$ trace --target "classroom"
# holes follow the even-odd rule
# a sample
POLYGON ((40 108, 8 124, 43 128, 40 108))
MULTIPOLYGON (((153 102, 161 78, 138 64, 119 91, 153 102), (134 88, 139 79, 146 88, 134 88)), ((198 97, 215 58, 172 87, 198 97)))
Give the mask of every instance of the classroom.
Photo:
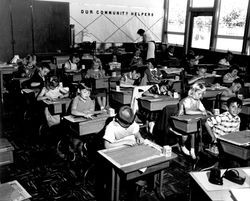
POLYGON ((0 42, 0 200, 7 201, 156 201, 196 201, 200 200, 217 201, 247 201, 250 195, 250 66, 250 0, 117 0, 0 0, 0 42))

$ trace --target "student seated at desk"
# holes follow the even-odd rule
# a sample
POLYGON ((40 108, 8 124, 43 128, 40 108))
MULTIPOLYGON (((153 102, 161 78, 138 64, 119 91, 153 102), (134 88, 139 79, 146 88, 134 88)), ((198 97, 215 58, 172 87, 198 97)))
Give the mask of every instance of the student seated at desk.
POLYGON ((117 61, 117 56, 115 55, 113 55, 112 60, 113 61, 109 62, 109 66, 110 70, 119 69, 121 69, 121 63, 117 61))
POLYGON ((95 106, 94 101, 90 98, 91 88, 87 87, 84 83, 80 83, 78 86, 78 90, 77 90, 79 94, 74 98, 72 103, 71 110, 71 114, 77 116, 82 116, 86 118, 92 118, 93 111, 95 110, 95 106))
MULTIPOLYGON (((47 81, 45 87, 44 86, 37 98, 38 101, 46 100, 50 100, 51 101, 68 97, 69 93, 69 92, 68 88, 64 88, 61 86, 59 84, 58 78, 55 76, 50 76, 47 81)), ((49 110, 47 106, 44 111, 45 116, 47 121, 48 126, 50 127, 54 125, 56 125, 60 123, 60 115, 51 115, 51 112, 50 114, 49 110)))
POLYGON ((64 69, 66 73, 75 72, 79 72, 79 70, 77 64, 79 63, 80 59, 78 55, 76 54, 72 54, 69 59, 64 65, 64 69))
MULTIPOLYGON (((148 96, 152 97, 157 98, 161 95, 163 95, 173 97, 173 91, 172 86, 173 88, 173 82, 168 80, 166 81, 162 81, 158 84, 153 85, 153 86, 143 93, 142 96, 148 96)), ((149 111, 141 107, 139 110, 140 115, 148 121, 148 129, 149 133, 153 134, 153 130, 155 123, 155 122, 158 118, 160 111, 149 111)))
POLYGON ((240 112, 242 108, 242 102, 239 98, 235 97, 232 97, 227 100, 227 111, 217 116, 213 116, 207 119, 205 126, 212 140, 210 148, 210 151, 214 153, 215 154, 219 154, 217 143, 217 137, 220 136, 228 134, 232 132, 240 131, 239 130, 241 121, 239 116, 238 115, 240 112))
POLYGON ((37 88, 42 89, 45 85, 46 76, 48 75, 51 69, 48 63, 38 63, 37 66, 37 68, 33 75, 27 82, 27 87, 30 88, 37 88))
MULTIPOLYGON (((92 62, 92 66, 91 69, 88 70, 85 76, 85 78, 92 78, 97 79, 104 78, 105 76, 105 72, 102 68, 102 64, 100 59, 96 57, 95 57, 92 62)), ((98 104, 101 110, 104 110, 106 106, 106 94, 105 89, 93 89, 93 93, 94 95, 97 99, 98 104)))
POLYGON ((225 87, 223 88, 224 90, 221 95, 222 101, 225 97, 227 100, 227 97, 232 97, 237 95, 240 90, 244 85, 243 81, 239 78, 235 79, 232 83, 232 84, 229 88, 225 87))
POLYGON ((36 62, 36 57, 37 56, 33 55, 28 54, 24 59, 19 61, 18 64, 18 70, 15 76, 18 77, 24 77, 28 78, 32 77, 32 76, 34 73, 36 69, 36 65, 37 61, 36 62))
POLYGON ((213 83, 206 83, 206 80, 205 79, 210 77, 214 77, 216 75, 207 73, 207 69, 206 66, 198 66, 197 75, 193 76, 189 81, 188 79, 188 84, 194 84, 195 82, 204 83, 205 85, 208 84, 208 85, 211 84, 213 83))
POLYGON ((121 146, 134 146, 134 145, 143 143, 144 139, 142 138, 140 133, 139 130, 139 126, 140 125, 135 122, 135 116, 131 107, 127 106, 122 106, 119 110, 117 114, 114 118, 106 127, 104 137, 103 135, 105 149, 106 148, 111 148, 121 146))
POLYGON ((145 71, 145 75, 143 76, 146 76, 147 80, 148 83, 146 84, 159 83, 162 76, 162 74, 160 70, 156 68, 156 64, 154 59, 149 59, 146 61, 147 69, 145 71))
POLYGON ((230 62, 233 58, 233 53, 229 51, 228 51, 226 55, 225 54, 225 58, 221 59, 218 63, 220 65, 224 66, 228 66, 229 67, 230 66, 230 62))
POLYGON ((238 74, 239 70, 239 66, 237 64, 233 64, 230 68, 228 73, 223 76, 223 83, 232 83, 235 79, 239 78, 238 74))
POLYGON ((141 50, 139 49, 138 48, 135 52, 133 57, 131 61, 130 62, 129 66, 132 67, 139 67, 143 65, 143 60, 141 56, 140 57, 141 53, 141 50))
MULTIPOLYGON (((180 103, 178 115, 192 115, 201 114, 207 116, 210 112, 206 110, 201 101, 201 99, 206 90, 206 88, 204 84, 200 83, 196 83, 194 84, 193 84, 188 92, 188 96, 182 100, 181 101, 180 103)), ((187 140, 188 136, 186 135, 182 135, 181 148, 182 152, 185 154, 190 156, 191 154, 192 159, 196 159, 195 148, 195 134, 192 134, 190 135, 191 139, 191 147, 190 151, 186 148, 185 144, 187 140)))
POLYGON ((123 74, 120 79, 120 85, 121 87, 138 86, 146 85, 146 81, 145 84, 142 82, 144 77, 144 70, 145 72, 144 68, 140 67, 137 68, 132 68, 130 72, 123 73, 123 74))

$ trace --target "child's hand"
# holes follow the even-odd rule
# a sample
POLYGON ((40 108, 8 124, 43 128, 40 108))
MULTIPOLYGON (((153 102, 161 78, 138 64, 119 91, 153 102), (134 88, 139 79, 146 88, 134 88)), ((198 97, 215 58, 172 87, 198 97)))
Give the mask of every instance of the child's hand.
POLYGON ((143 144, 144 142, 144 138, 140 137, 137 137, 136 139, 136 143, 139 144, 143 144))
POLYGON ((206 111, 207 113, 207 115, 212 116, 213 115, 212 112, 208 111, 206 111))
POLYGON ((125 141, 124 144, 129 146, 133 146, 137 145, 137 142, 135 140, 129 139, 125 141))
POLYGON ((207 116, 207 112, 206 111, 202 111, 202 115, 207 116))
POLYGON ((158 98, 160 96, 156 94, 152 96, 155 98, 158 98))
POLYGON ((86 114, 84 117, 89 119, 93 119, 93 116, 90 114, 86 114))

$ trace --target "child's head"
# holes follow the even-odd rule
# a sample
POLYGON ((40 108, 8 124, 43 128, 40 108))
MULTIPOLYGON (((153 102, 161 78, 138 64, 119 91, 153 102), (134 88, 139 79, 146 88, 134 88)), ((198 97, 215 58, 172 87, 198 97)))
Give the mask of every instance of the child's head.
POLYGON ((141 52, 140 48, 139 50, 138 48, 135 52, 135 56, 138 57, 140 56, 141 52))
POLYGON ((231 61, 233 58, 233 53, 230 51, 228 51, 225 57, 227 61, 231 61))
POLYGON ((113 62, 117 62, 117 56, 115 55, 113 55, 112 60, 113 62))
POLYGON ((102 64, 100 59, 96 57, 95 57, 92 62, 92 68, 95 70, 101 69, 102 64))
POLYGON ((156 67, 156 65, 155 60, 151 58, 152 59, 148 59, 146 62, 147 67, 150 69, 152 69, 156 67))
POLYGON ((202 66, 204 65, 200 66, 199 66, 197 70, 197 75, 203 77, 201 76, 205 76, 205 75, 207 71, 207 70, 206 66, 202 66))
POLYGON ((232 76, 237 76, 237 75, 239 71, 239 66, 237 64, 233 64, 230 68, 230 71, 228 72, 230 72, 232 76))
POLYGON ((192 97, 197 100, 201 99, 202 98, 204 93, 205 93, 206 89, 205 85, 201 83, 194 83, 191 87, 188 92, 188 95, 192 97))
POLYGON ((169 80, 165 81, 163 81, 159 83, 159 89, 161 93, 162 94, 163 94, 167 93, 170 88, 172 88, 173 82, 169 80))
POLYGON ((78 93, 80 94, 81 98, 83 98, 85 101, 88 97, 89 99, 89 97, 91 93, 91 88, 87 86, 83 83, 80 83, 78 86, 78 93))
POLYGON ((76 64, 77 63, 81 60, 80 59, 78 55, 79 54, 72 54, 69 59, 71 62, 76 64))
POLYGON ((187 62, 189 67, 193 67, 195 65, 196 61, 196 59, 194 55, 190 54, 188 54, 187 57, 187 62))
POLYGON ((47 63, 41 63, 37 64, 37 65, 39 72, 40 76, 41 74, 41 77, 43 77, 47 76, 51 69, 49 64, 47 63))
POLYGON ((239 78, 238 78, 234 80, 232 84, 231 89, 233 93, 238 93, 240 90, 244 85, 243 81, 239 78))
POLYGON ((127 128, 131 125, 132 125, 135 119, 135 116, 133 111, 131 107, 129 106, 122 106, 119 110, 117 114, 115 119, 119 124, 121 126, 125 128, 127 128))
POLYGON ((240 112, 242 108, 242 100, 240 100, 240 99, 236 97, 232 97, 228 99, 227 102, 228 112, 233 116, 237 116, 240 112))
POLYGON ((47 82, 47 87, 50 89, 54 89, 59 86, 59 81, 57 76, 51 75, 53 76, 49 76, 47 82))

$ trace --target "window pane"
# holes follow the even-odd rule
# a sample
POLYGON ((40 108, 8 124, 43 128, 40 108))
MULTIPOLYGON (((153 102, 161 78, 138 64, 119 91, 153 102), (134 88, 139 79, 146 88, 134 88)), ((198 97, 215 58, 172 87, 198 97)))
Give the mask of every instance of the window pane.
POLYGON ((198 17, 194 17, 193 31, 192 34, 192 42, 191 47, 196 48, 209 49, 211 32, 212 22, 212 16, 200 16, 198 17))
POLYGON ((168 19, 168 31, 171 31, 184 33, 185 27, 186 10, 187 4, 187 0, 177 0, 179 1, 173 0, 169 0, 169 4, 168 19))
POLYGON ((168 43, 182 45, 184 44, 184 35, 178 35, 172 34, 168 34, 168 43))
POLYGON ((221 38, 217 38, 217 42, 216 49, 221 50, 225 50, 234 51, 241 52, 242 48, 243 40, 239 39, 229 39, 221 38))
POLYGON ((222 35, 243 36, 244 34, 245 22, 247 10, 248 2, 248 0, 240 0, 242 1, 234 0, 222 0, 221 3, 221 7, 219 20, 218 35, 222 35))
POLYGON ((214 5, 214 0, 193 0, 193 4, 192 7, 213 7, 214 5))

